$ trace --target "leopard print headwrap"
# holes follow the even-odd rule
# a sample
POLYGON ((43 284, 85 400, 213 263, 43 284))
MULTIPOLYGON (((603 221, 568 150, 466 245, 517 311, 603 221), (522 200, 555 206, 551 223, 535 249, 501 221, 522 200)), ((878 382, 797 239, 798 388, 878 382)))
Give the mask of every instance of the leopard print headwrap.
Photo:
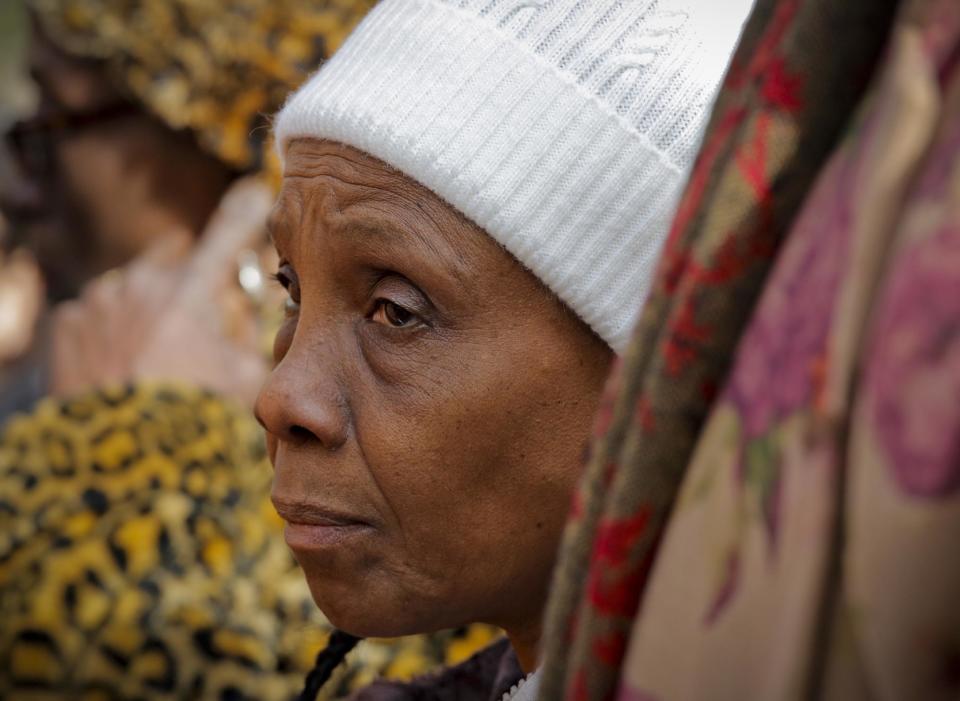
POLYGON ((202 147, 239 170, 258 170, 267 157, 268 116, 277 110, 288 93, 336 49, 377 0, 166 0, 157 3, 134 0, 27 0, 45 32, 55 44, 72 55, 105 60, 114 78, 136 100, 174 129, 189 129, 195 133, 202 147))

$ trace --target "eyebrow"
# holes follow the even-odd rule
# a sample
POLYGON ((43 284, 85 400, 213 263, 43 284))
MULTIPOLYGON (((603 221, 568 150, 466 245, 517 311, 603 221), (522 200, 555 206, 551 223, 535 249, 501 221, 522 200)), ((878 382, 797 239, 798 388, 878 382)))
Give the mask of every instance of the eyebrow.
MULTIPOLYGON (((409 226, 397 223, 395 214, 380 206, 392 204, 380 199, 370 198, 360 202, 353 202, 339 208, 338 212, 344 216, 345 220, 332 228, 339 231, 348 230, 363 233, 380 238, 401 239, 411 239, 437 255, 441 253, 436 247, 436 243, 417 226, 409 226), (350 212, 362 204, 366 210, 358 216, 350 212)), ((431 225, 437 230, 441 228, 435 220, 428 216, 431 225)), ((404 202, 397 205, 404 206, 404 202)))
POLYGON ((268 217, 265 225, 265 229, 268 239, 275 248, 277 244, 277 239, 276 232, 280 225, 277 222, 278 215, 271 213, 268 217))
POLYGON ((291 220, 296 216, 302 219, 302 202, 300 197, 287 193, 281 193, 270 212, 265 223, 265 230, 272 245, 276 248, 289 240, 289 233, 291 226, 291 220))

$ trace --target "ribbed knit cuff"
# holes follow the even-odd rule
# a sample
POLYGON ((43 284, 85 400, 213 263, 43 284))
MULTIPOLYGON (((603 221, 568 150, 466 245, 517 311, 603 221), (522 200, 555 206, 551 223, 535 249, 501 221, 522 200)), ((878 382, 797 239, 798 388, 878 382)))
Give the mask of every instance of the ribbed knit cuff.
POLYGON ((626 347, 635 318, 644 300, 685 173, 615 111, 493 23, 438 0, 384 0, 332 59, 289 101, 276 120, 276 135, 281 157, 292 138, 313 137, 344 143, 373 155, 425 185, 489 233, 550 288, 618 352, 626 347))

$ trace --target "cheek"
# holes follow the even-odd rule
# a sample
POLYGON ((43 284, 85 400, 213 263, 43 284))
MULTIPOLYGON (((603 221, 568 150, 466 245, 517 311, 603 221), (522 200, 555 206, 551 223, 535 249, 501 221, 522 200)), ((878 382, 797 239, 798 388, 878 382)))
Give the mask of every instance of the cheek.
MULTIPOLYGON (((504 543, 538 537, 536 531, 551 520, 562 520, 582 449, 583 438, 576 435, 554 436, 561 423, 557 417, 558 398, 550 393, 558 384, 518 370, 519 364, 474 362, 445 367, 437 362, 409 375, 417 378, 417 383, 385 388, 370 407, 356 407, 361 448, 405 539, 426 558, 467 565, 471 559, 489 562, 501 560, 504 543), (364 416, 377 416, 377 425, 364 425, 364 416)), ((590 429, 587 419, 583 435, 590 429)))

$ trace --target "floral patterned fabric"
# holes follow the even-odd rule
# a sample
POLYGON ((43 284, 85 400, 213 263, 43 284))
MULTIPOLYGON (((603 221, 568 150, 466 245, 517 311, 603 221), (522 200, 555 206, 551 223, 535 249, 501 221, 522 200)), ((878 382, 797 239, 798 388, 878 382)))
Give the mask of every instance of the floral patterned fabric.
POLYGON ((855 123, 823 171, 792 228, 737 351, 732 370, 697 444, 652 572, 624 666, 620 699, 756 698, 917 699, 956 698, 959 692, 960 610, 956 595, 960 582, 960 333, 960 7, 950 0, 920 0, 907 4, 888 48, 884 68, 855 123))
MULTIPOLYGON (((546 623, 543 699, 607 699, 616 696, 635 616, 643 622, 649 607, 644 595, 658 546, 710 412, 726 382, 735 351, 782 244, 812 184, 849 122, 872 77, 895 15, 896 1, 760 0, 748 24, 718 102, 699 157, 667 243, 655 285, 632 344, 612 376, 598 417, 594 446, 565 536, 546 623)), ((823 331, 802 312, 784 317, 787 328, 800 327, 798 345, 780 343, 780 328, 758 329, 756 341, 776 354, 770 368, 754 368, 757 373, 772 372, 780 385, 779 372, 786 363, 801 364, 823 331)), ((809 399, 806 389, 793 384, 771 387, 769 377, 744 378, 771 392, 751 410, 746 431, 759 432, 793 402, 809 399)), ((749 479, 758 486, 765 520, 776 533, 781 519, 778 487, 760 443, 753 448, 749 479)), ((741 564, 732 555, 712 565, 714 608, 700 615, 718 615, 735 584, 741 564)), ((678 606, 687 605, 682 587, 673 593, 678 606)), ((733 387, 723 395, 734 402, 739 390, 733 387)), ((815 285, 805 294, 829 294, 815 285)), ((660 637, 672 635, 661 627, 660 637)))

